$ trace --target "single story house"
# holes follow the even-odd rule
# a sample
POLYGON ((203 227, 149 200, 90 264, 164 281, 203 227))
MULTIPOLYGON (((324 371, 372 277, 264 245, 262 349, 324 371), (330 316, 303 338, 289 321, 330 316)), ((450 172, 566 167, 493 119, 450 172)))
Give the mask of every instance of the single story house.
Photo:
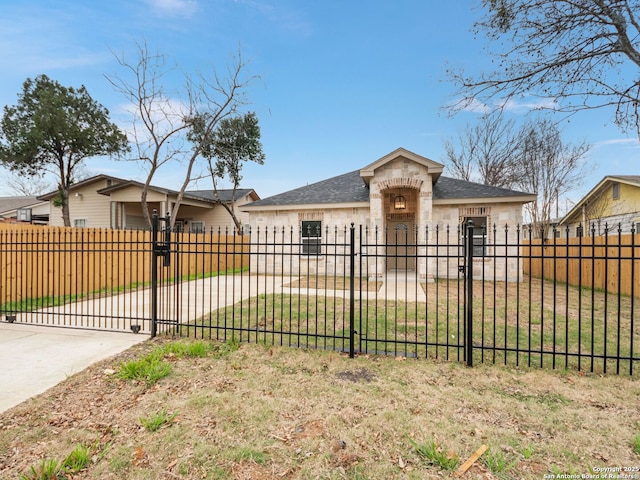
POLYGON ((48 203, 39 200, 34 196, 12 196, 8 197, 0 197, 0 222, 5 223, 28 223, 38 225, 47 225, 49 221, 49 210, 48 203))
MULTIPOLYGON (((532 194, 469 182, 442 176, 444 165, 402 148, 398 148, 361 169, 247 204, 241 208, 249 214, 249 223, 252 229, 293 227, 295 240, 301 244, 300 258, 305 258, 305 262, 272 266, 275 270, 288 268, 294 271, 322 272, 342 271, 344 258, 335 258, 335 265, 322 260, 322 242, 332 242, 323 236, 331 235, 334 226, 363 225, 367 233, 367 243, 376 245, 375 249, 380 253, 380 244, 394 252, 403 254, 403 245, 412 244, 418 246, 453 243, 458 244, 458 226, 471 218, 477 227, 498 225, 494 238, 493 228, 477 229, 474 241, 480 262, 492 273, 494 268, 499 279, 518 280, 522 274, 514 263, 490 258, 491 252, 482 245, 507 241, 515 245, 517 238, 516 227, 522 224, 522 205, 537 198, 532 194), (411 232, 417 232, 417 240, 406 241, 411 232), (445 239, 447 227, 453 238, 445 239), (512 228, 505 233, 505 225, 512 228)), ((370 276, 384 277, 389 270, 417 270, 418 278, 424 281, 434 277, 435 259, 420 255, 416 258, 399 258, 382 254, 371 258, 367 270, 370 276)), ((443 259, 438 267, 438 275, 458 278, 458 265, 443 259)))
POLYGON ((607 226, 617 234, 618 226, 624 234, 630 233, 632 226, 636 232, 640 232, 640 176, 634 175, 611 175, 605 177, 595 186, 562 218, 558 227, 557 234, 562 237, 571 237, 596 235, 603 235, 607 226))
MULTIPOLYGON (((68 201, 72 227, 82 227, 123 229, 148 229, 144 219, 141 202, 141 194, 144 184, 140 182, 100 174, 71 185, 68 201)), ((233 190, 219 190, 219 201, 214 195, 212 190, 194 190, 185 192, 175 223, 178 229, 193 232, 213 230, 233 231, 235 226, 231 217, 221 202, 227 203, 231 202, 233 190)), ((173 210, 179 191, 153 186, 148 189, 147 201, 150 214, 155 210, 161 215, 173 210)), ((254 189, 238 189, 235 193, 234 210, 244 224, 248 219, 248 214, 243 214, 239 209, 240 205, 260 199, 254 189)), ((37 198, 48 202, 50 226, 64 226, 61 209, 53 204, 59 192, 53 191, 37 198)))

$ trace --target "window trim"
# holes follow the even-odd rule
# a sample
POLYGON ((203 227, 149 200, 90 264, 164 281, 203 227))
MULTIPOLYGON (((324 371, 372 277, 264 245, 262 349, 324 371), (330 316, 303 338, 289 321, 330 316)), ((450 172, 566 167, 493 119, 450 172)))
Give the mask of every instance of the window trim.
POLYGON ((618 182, 614 182, 612 185, 612 199, 615 200, 619 200, 620 198, 620 183, 618 182))
POLYGON ((87 228, 88 226, 88 219, 86 218, 74 218, 73 220, 73 224, 74 228, 87 228), (82 225, 78 225, 78 222, 82 222, 84 224, 82 225))
POLYGON ((300 253, 302 256, 313 257, 317 257, 322 256, 322 221, 318 220, 302 220, 300 226, 301 229, 300 234, 301 248, 300 253), (313 236, 312 233, 317 233, 317 236, 313 236), (315 232, 311 230, 315 228, 315 232))
POLYGON ((205 222, 203 221, 193 221, 193 220, 189 222, 189 233, 205 233, 205 222), (199 226, 196 228, 194 228, 194 225, 199 226))
POLYGON ((489 220, 489 216, 466 216, 464 219, 465 228, 468 221, 472 219, 474 223, 473 240, 473 258, 483 258, 488 256, 488 229, 487 225, 489 220), (478 219, 485 219, 480 225, 476 224, 478 219))

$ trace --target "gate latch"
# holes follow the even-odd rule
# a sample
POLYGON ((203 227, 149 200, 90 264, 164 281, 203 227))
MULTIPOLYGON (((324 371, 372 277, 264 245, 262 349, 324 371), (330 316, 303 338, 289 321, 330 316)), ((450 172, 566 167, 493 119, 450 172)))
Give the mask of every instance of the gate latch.
POLYGON ((458 272, 461 274, 465 274, 465 266, 463 265, 459 265, 458 268, 458 272))
POLYGON ((159 256, 163 257, 163 266, 167 267, 168 266, 170 265, 170 244, 165 242, 165 243, 157 243, 156 254, 159 256))

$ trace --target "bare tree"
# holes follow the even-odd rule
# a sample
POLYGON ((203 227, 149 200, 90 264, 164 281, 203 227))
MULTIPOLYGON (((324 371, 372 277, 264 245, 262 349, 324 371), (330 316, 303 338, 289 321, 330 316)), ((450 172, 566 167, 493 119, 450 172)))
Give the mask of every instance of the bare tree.
POLYGON ((514 130, 514 121, 505 121, 500 114, 484 115, 476 126, 467 126, 463 132, 459 134, 457 148, 452 140, 446 140, 444 145, 447 167, 454 177, 469 181, 473 181, 489 185, 504 187, 511 185, 514 170, 508 166, 514 161, 514 155, 517 148, 517 135, 514 130))
POLYGON ((607 107, 615 109, 615 122, 623 130, 634 129, 640 136, 640 78, 637 71, 640 66, 640 0, 481 0, 487 11, 486 16, 475 24, 476 35, 485 34, 490 39, 491 54, 498 57, 497 69, 475 77, 458 70, 449 70, 449 75, 459 86, 463 99, 453 106, 453 110, 466 108, 475 103, 493 104, 499 109, 509 104, 510 100, 528 96, 541 97, 537 107, 572 113, 589 109, 607 107))
POLYGON ((52 190, 54 183, 48 180, 44 177, 29 177, 8 171, 5 182, 8 188, 17 195, 26 196, 37 196, 48 192, 52 190))
POLYGON ((184 74, 184 86, 182 91, 171 94, 165 88, 167 77, 173 69, 168 66, 165 55, 150 52, 147 44, 138 44, 138 58, 134 61, 127 60, 123 54, 115 57, 127 74, 126 76, 115 75, 106 77, 114 88, 131 103, 133 117, 131 135, 137 154, 135 159, 145 164, 147 175, 141 195, 142 210, 147 224, 152 225, 147 202, 148 191, 154 176, 161 167, 172 162, 180 162, 184 167, 185 175, 171 215, 173 225, 186 190, 192 180, 194 168, 204 146, 210 139, 217 124, 227 116, 234 115, 245 102, 245 89, 254 77, 243 78, 245 66, 240 51, 222 78, 214 70, 209 76, 184 74), (189 129, 197 122, 203 134, 195 141, 188 137, 189 129))
POLYGON ((558 197, 565 194, 580 184, 585 172, 585 164, 582 159, 591 146, 583 142, 575 145, 567 144, 562 140, 560 132, 555 124, 547 119, 539 119, 534 121, 530 121, 522 128, 516 158, 513 167, 516 172, 513 187, 525 191, 537 193, 537 200, 524 206, 529 217, 535 238, 546 238, 549 230, 554 205, 558 197))
POLYGON ((611 192, 610 188, 604 188, 591 197, 582 207, 582 212, 584 223, 584 228, 589 236, 594 229, 596 234, 601 235, 604 227, 603 220, 611 210, 612 204, 611 192))

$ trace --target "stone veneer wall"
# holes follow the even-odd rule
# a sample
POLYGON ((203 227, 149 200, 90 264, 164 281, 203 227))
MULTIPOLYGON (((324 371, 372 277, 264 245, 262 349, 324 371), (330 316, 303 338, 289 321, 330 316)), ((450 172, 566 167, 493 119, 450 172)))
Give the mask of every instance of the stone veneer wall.
MULTIPOLYGON (((418 244, 424 244, 426 240, 424 233, 427 227, 431 227, 432 215, 432 178, 426 167, 408 159, 400 157, 382 166, 375 171, 375 176, 370 183, 371 226, 381 229, 385 227, 385 208, 384 195, 386 191, 394 189, 409 189, 417 191, 418 203, 415 213, 415 224, 418 228, 418 244)), ((372 257, 366 270, 370 272, 376 272, 378 278, 384 277, 386 273, 385 260, 382 256, 385 252, 379 251, 379 258, 372 257)), ((427 259, 422 256, 417 261, 418 278, 425 281, 428 276, 428 270, 427 259)))
MULTIPOLYGON (((376 225, 371 225, 368 208, 359 208, 268 212, 252 215, 251 224, 252 242, 261 244, 261 251, 270 253, 253 259, 254 271, 267 274, 334 275, 349 275, 348 257, 339 255, 313 256, 293 255, 285 261, 271 253, 282 251, 282 247, 265 246, 275 243, 300 243, 300 225, 303 220, 321 220, 323 225, 322 246, 331 253, 342 253, 342 248, 332 245, 348 243, 350 225, 354 224, 356 228, 356 245, 360 242, 359 234, 361 226, 363 234, 368 233, 369 237, 365 243, 383 243, 383 230, 379 229, 376 241, 376 225)), ((457 255, 461 247, 457 247, 460 219, 469 216, 486 215, 491 226, 487 234, 488 256, 497 255, 497 258, 478 258, 474 260, 474 277, 490 280, 494 278, 499 281, 522 281, 522 263, 513 258, 507 259, 499 257, 518 255, 517 246, 504 247, 505 243, 516 245, 518 239, 517 226, 522 223, 522 209, 520 204, 488 204, 483 206, 468 204, 451 206, 435 206, 430 227, 418 225, 419 243, 424 244, 420 237, 427 238, 428 247, 419 247, 418 255, 427 253, 430 258, 419 258, 424 263, 418 271, 420 281, 431 281, 434 277, 449 278, 459 278, 458 259, 442 257, 437 260, 434 255, 457 255), (442 246, 436 248, 436 242, 442 246), (451 245, 448 249, 442 245, 451 245)), ((369 275, 376 273, 382 278, 386 271, 383 264, 377 265, 373 260, 365 268, 369 275)), ((378 263, 383 262, 384 248, 380 246, 378 263)), ((377 253, 369 247, 369 254, 377 253)), ((360 263, 359 259, 356 263, 357 270, 360 263)))
MULTIPOLYGON (((518 227, 522 225, 522 205, 505 203, 480 205, 476 204, 464 204, 449 206, 434 206, 430 245, 436 241, 436 227, 438 231, 438 243, 446 244, 447 226, 450 238, 449 244, 454 244, 459 234, 461 223, 465 217, 482 216, 487 216, 487 257, 474 259, 474 278, 485 278, 486 280, 509 281, 522 281, 522 261, 518 262, 516 258, 505 258, 506 256, 515 257, 518 253, 518 227)), ((459 276, 457 263, 453 259, 439 258, 437 267, 434 260, 428 269, 439 277, 447 278, 455 278, 459 276)), ((455 255, 457 248, 451 247, 449 251, 451 255, 455 255)), ((445 249, 439 248, 439 254, 445 254, 445 249)))
MULTIPOLYGON (((252 259, 252 264, 257 266, 251 270, 269 274, 297 274, 306 275, 323 274, 334 275, 349 274, 349 261, 348 257, 333 254, 341 254, 343 249, 333 245, 348 243, 351 224, 355 225, 357 235, 361 224, 363 229, 369 226, 369 208, 359 208, 333 209, 329 208, 325 210, 269 211, 251 215, 251 235, 252 243, 260 243, 259 251, 269 253, 252 259), (281 258, 270 253, 278 253, 283 251, 283 247, 265 246, 271 243, 301 243, 300 227, 303 220, 322 221, 322 248, 329 251, 330 255, 322 256, 311 256, 295 255, 283 262, 281 258)), ((291 249, 285 248, 284 253, 289 253, 291 249)))

